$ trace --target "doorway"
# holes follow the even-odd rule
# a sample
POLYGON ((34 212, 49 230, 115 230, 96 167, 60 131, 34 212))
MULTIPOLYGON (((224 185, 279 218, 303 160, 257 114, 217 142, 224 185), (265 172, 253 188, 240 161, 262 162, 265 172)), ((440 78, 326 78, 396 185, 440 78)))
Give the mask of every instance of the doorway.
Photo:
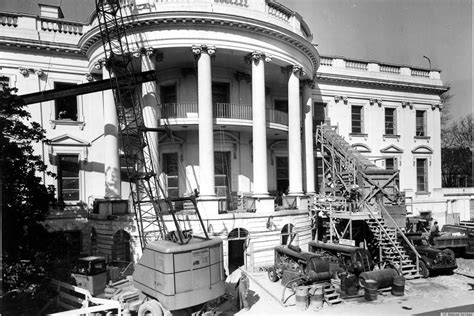
POLYGON ((229 233, 228 238, 228 263, 229 275, 239 267, 246 264, 245 260, 247 247, 248 233, 247 229, 239 228, 235 228, 229 233))

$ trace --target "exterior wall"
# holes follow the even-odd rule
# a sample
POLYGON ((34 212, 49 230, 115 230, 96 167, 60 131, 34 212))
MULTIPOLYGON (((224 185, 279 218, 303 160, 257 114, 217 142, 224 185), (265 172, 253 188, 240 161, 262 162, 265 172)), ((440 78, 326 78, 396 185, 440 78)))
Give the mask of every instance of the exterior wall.
MULTIPOLYGON (((135 48, 150 47, 161 51, 165 57, 156 63, 157 86, 177 83, 177 104, 196 106, 182 117, 160 119, 159 126, 169 125, 175 139, 169 139, 168 131, 163 128, 159 145, 159 153, 178 152, 180 159, 179 181, 180 195, 191 195, 199 185, 200 174, 199 155, 199 128, 197 67, 192 45, 216 46, 215 58, 211 59, 211 80, 230 83, 230 103, 236 110, 251 109, 252 103, 251 66, 248 62, 249 53, 261 51, 265 56, 265 105, 266 113, 274 113, 274 100, 289 100, 288 69, 300 68, 300 80, 316 81, 312 96, 314 102, 324 102, 332 125, 338 125, 340 134, 352 144, 369 148, 367 155, 383 168, 382 157, 399 157, 400 186, 413 201, 413 213, 429 209, 435 214, 460 213, 462 219, 467 218, 467 198, 449 198, 441 189, 439 94, 443 89, 438 70, 417 70, 408 67, 347 60, 341 58, 323 57, 318 71, 320 56, 311 43, 312 36, 301 17, 277 3, 268 1, 193 1, 192 5, 177 0, 162 2, 138 0, 124 10, 133 16, 124 18, 134 33, 129 35, 130 46, 135 48), (429 159, 428 192, 416 193, 416 156, 429 159), (351 135, 351 104, 364 107, 365 135, 351 135), (398 137, 384 137, 384 107, 396 108, 398 137), (415 112, 418 108, 426 110, 428 139, 415 138, 415 112), (357 80, 366 81, 365 85, 357 84, 357 80)), ((104 56, 95 19, 90 26, 60 20, 45 22, 45 18, 0 13, 9 23, 0 25, 0 74, 9 77, 20 95, 53 88, 54 81, 84 83, 89 78, 103 76, 99 62, 104 56)), ((90 216, 93 199, 105 197, 105 156, 117 154, 109 151, 104 140, 104 129, 106 98, 104 91, 78 96, 78 123, 54 120, 54 101, 30 105, 33 120, 40 122, 51 140, 50 144, 38 144, 36 148, 52 171, 56 171, 57 155, 63 153, 77 153, 80 158, 80 200, 67 205, 66 211, 54 213, 46 223, 53 230, 83 230, 83 252, 90 252, 90 233, 93 229, 112 236, 121 228, 131 235, 134 259, 141 256, 137 227, 131 216, 98 220, 90 216), (76 218, 74 210, 81 208, 85 213, 76 218)), ((270 207, 255 212, 204 213, 205 228, 212 226, 211 236, 224 239, 224 254, 228 254, 229 233, 235 228, 243 228, 249 231, 245 256, 247 268, 255 269, 273 264, 273 246, 281 244, 281 231, 285 225, 293 225, 297 236, 296 241, 304 251, 311 236, 311 224, 306 203, 299 201, 296 210, 275 211, 271 200, 270 207)), ((231 151, 232 191, 252 194, 255 180, 264 174, 263 170, 254 175, 252 132, 254 124, 251 118, 235 116, 213 119, 214 133, 214 151, 231 151)), ((276 191, 276 157, 294 154, 288 152, 288 131, 291 127, 287 117, 281 120, 267 120, 265 126, 267 138, 267 169, 268 191, 276 191)), ((121 198, 130 199, 130 189, 127 182, 122 181, 121 198)), ((188 225, 198 230, 196 219, 188 218, 188 225)), ((45 177, 44 184, 56 184, 55 180, 45 177)))

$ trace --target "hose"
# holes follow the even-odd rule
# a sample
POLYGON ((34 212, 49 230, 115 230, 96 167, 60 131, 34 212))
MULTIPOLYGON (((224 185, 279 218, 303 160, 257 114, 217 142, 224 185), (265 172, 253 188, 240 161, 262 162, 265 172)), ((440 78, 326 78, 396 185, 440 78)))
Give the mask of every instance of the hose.
POLYGON ((286 307, 285 303, 291 296, 295 295, 296 292, 295 292, 285 299, 284 300, 284 295, 288 284, 290 284, 292 282, 296 281, 300 279, 305 279, 305 277, 303 276, 301 277, 299 277, 292 279, 286 283, 284 285, 284 289, 282 294, 282 298, 281 300, 284 307, 286 307))

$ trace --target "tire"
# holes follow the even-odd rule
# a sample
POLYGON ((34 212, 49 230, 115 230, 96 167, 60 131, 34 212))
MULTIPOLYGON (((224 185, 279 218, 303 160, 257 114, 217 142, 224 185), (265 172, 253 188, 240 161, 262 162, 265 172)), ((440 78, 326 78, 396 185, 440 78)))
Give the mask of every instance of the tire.
POLYGON ((449 249, 444 249, 442 252, 446 254, 449 254, 453 258, 457 257, 455 255, 455 252, 453 250, 449 249))
POLYGON ((425 262, 421 260, 419 260, 419 271, 420 275, 424 278, 428 278, 430 274, 429 270, 425 262))
POLYGON ((275 271, 275 267, 274 269, 273 267, 268 270, 268 276, 271 282, 277 282, 279 279, 277 272, 275 271))
POLYGON ((146 302, 140 306, 137 315, 140 316, 163 316, 163 311, 161 305, 155 300, 151 300, 146 302))

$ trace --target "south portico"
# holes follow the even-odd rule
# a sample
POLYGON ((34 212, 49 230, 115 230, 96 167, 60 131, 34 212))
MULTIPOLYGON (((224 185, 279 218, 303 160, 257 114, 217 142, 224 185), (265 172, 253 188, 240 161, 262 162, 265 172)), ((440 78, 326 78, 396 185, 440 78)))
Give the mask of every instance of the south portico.
MULTIPOLYGON (((269 157, 271 141, 268 136, 271 131, 268 115, 273 96, 269 95, 272 83, 267 80, 266 65, 273 64, 280 69, 281 80, 286 87, 286 92, 288 117, 286 133, 280 133, 287 142, 288 172, 288 196, 295 201, 297 207, 303 207, 305 194, 314 194, 314 177, 304 175, 314 174, 313 154, 304 154, 313 152, 312 100, 311 93, 312 78, 308 74, 314 70, 305 70, 300 64, 282 65, 284 62, 265 52, 254 50, 246 53, 243 57, 245 64, 250 66, 250 97, 250 123, 247 128, 250 145, 248 161, 243 157, 238 157, 240 165, 250 163, 251 173, 246 172, 245 177, 249 178, 249 186, 242 190, 239 184, 233 186, 239 191, 245 191, 251 194, 247 198, 253 201, 253 209, 258 212, 273 212, 275 201, 275 181, 271 180, 272 190, 269 189, 269 168, 273 168, 273 157, 269 157)), ((217 46, 205 44, 194 44, 190 48, 195 64, 197 113, 195 125, 198 136, 197 142, 198 166, 192 170, 197 179, 194 188, 187 184, 181 194, 193 194, 199 191, 198 204, 202 213, 209 215, 219 213, 219 202, 223 197, 216 195, 215 153, 220 150, 215 148, 215 131, 221 129, 221 124, 216 120, 213 97, 213 83, 216 78, 213 69, 216 57, 221 51, 217 46)), ((160 81, 141 84, 144 123, 147 127, 156 128, 160 127, 163 110, 161 100, 160 81)), ((154 70, 160 75, 160 65, 153 56, 156 48, 147 47, 142 54, 135 54, 135 58, 140 58, 141 71, 154 70)), ((148 139, 152 154, 151 160, 156 169, 161 171, 160 166, 163 162, 162 152, 156 132, 149 132, 148 139)), ((110 110, 104 112, 108 126, 112 125, 115 106, 113 98, 106 98, 103 106, 110 110)), ((106 152, 117 152, 118 157, 119 140, 117 136, 112 142, 109 137, 106 147, 106 152)), ((110 160, 111 167, 105 161, 105 169, 116 168, 117 160, 110 160)), ((231 123, 225 126, 230 133, 234 132, 231 123)), ((182 148, 188 146, 190 142, 184 137, 182 148)), ((167 183, 164 178, 160 177, 161 186, 166 187, 167 183)), ((240 151, 242 144, 238 142, 233 146, 240 151)), ((180 162, 187 163, 180 153, 180 162)), ((164 59, 170 54, 165 49, 164 59)))

